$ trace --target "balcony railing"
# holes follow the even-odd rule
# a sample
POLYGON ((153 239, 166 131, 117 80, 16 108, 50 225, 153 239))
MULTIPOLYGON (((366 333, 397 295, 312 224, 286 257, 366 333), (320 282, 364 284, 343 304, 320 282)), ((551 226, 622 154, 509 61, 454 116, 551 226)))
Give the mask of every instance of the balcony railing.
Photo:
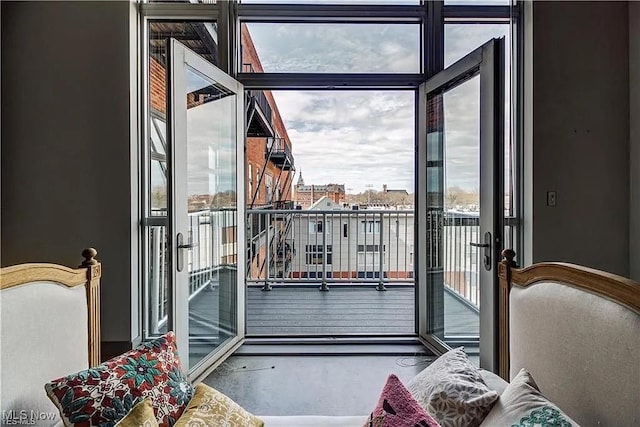
MULTIPOLYGON (((374 285, 381 291, 388 286, 414 285, 414 212, 410 210, 307 211, 287 209, 249 209, 246 220, 246 282, 248 286, 260 286, 267 290, 274 286, 298 286, 311 285, 326 289, 332 284, 359 286, 374 285)), ((205 286, 218 286, 218 275, 223 269, 236 268, 238 250, 244 250, 236 241, 236 210, 199 211, 189 214, 189 237, 195 246, 188 251, 189 292, 194 299, 205 286)), ((479 274, 482 264, 480 250, 469 243, 479 242, 479 220, 478 216, 445 213, 440 233, 442 253, 438 254, 439 266, 431 265, 442 270, 445 288, 472 308, 479 309, 479 274)), ((149 226, 150 268, 148 286, 150 310, 149 329, 156 332, 164 325, 167 317, 167 249, 166 226, 149 226)), ((505 232, 505 245, 511 245, 512 224, 508 220, 505 232)))
MULTIPOLYGON (((189 240, 194 246, 187 251, 187 270, 189 274, 189 300, 193 299, 207 286, 218 287, 220 271, 224 269, 236 268, 237 253, 238 247, 236 241, 236 209, 220 209, 189 213, 189 240)), ((167 249, 166 225, 149 226, 150 268, 148 288, 150 312, 148 321, 150 333, 158 333, 167 320, 169 296, 168 292, 167 249)))
MULTIPOLYGON (((248 126, 248 136, 268 136, 267 134, 273 135, 271 127, 273 111, 271 106, 263 90, 246 90, 246 101, 249 107, 249 115, 247 116, 248 126), (254 120, 259 119, 262 123, 259 125, 255 124, 254 120), (251 108, 255 109, 258 114, 251 114, 251 108)), ((249 63, 242 64, 242 72, 253 73, 254 71, 253 65, 249 63)))
POLYGON ((261 284, 267 288, 273 283, 319 283, 325 290, 328 283, 376 283, 381 290, 388 283, 413 283, 413 211, 348 211, 250 210, 248 223, 260 229, 250 231, 249 235, 254 236, 249 247, 250 264, 247 271, 247 283, 261 284))
MULTIPOLYGON (((262 210, 248 210, 249 243, 248 248, 247 284, 261 285, 267 290, 271 285, 304 284, 320 285, 324 289, 329 283, 358 284, 375 283, 378 289, 384 289, 387 284, 414 284, 414 214, 413 210, 340 211, 262 210)), ((479 274, 481 266, 481 250, 470 243, 479 242, 479 217, 473 214, 445 213, 439 212, 443 227, 437 233, 434 229, 431 235, 442 240, 440 248, 443 253, 433 254, 431 267, 443 271, 444 286, 477 309, 480 303, 479 274)), ((505 229, 505 244, 510 246, 512 226, 508 220, 505 229)))
POLYGON ((290 170, 294 168, 294 158, 290 146, 284 138, 270 138, 267 143, 265 149, 265 158, 272 161, 278 168, 285 170, 290 170))

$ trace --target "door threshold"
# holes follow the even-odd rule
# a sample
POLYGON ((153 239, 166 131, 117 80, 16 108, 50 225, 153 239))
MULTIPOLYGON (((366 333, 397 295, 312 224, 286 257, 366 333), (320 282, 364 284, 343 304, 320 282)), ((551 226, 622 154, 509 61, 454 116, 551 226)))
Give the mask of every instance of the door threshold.
POLYGON ((327 356, 338 355, 342 356, 381 355, 397 356, 408 355, 435 356, 431 350, 423 345, 417 337, 345 337, 283 338, 268 337, 270 338, 247 338, 243 344, 234 354, 244 356, 260 356, 264 355, 279 356, 327 356))

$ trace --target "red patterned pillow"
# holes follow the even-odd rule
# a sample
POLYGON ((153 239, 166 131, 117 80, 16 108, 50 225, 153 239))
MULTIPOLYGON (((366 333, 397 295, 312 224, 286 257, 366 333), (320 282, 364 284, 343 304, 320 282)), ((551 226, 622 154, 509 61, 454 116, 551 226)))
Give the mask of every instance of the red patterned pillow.
POLYGON ((54 380, 44 386, 49 397, 59 409, 65 425, 111 427, 126 415, 137 403, 146 398, 151 398, 156 417, 161 426, 172 426, 182 413, 193 395, 193 388, 182 371, 177 351, 174 332, 170 332, 160 338, 146 343, 122 355, 109 360, 96 367, 54 380))
POLYGON ((393 373, 388 378, 377 404, 364 427, 439 427, 438 422, 423 409, 401 382, 393 373))

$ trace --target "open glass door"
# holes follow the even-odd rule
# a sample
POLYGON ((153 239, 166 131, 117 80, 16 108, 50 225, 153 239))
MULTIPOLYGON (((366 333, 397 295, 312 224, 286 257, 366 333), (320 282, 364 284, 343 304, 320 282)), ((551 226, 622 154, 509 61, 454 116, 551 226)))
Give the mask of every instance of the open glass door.
POLYGON ((418 255, 417 282, 418 332, 423 338, 452 346, 462 345, 479 349, 480 366, 489 370, 497 369, 497 268, 503 243, 504 221, 504 38, 491 40, 422 84, 419 90, 417 165, 418 176, 417 209, 417 247, 427 253, 418 255))
POLYGON ((244 292, 242 268, 244 261, 243 245, 237 242, 244 242, 243 171, 243 144, 244 122, 242 106, 244 93, 242 85, 176 40, 170 39, 169 44, 168 79, 170 86, 167 109, 169 113, 168 128, 168 185, 169 241, 171 264, 170 280, 172 301, 170 313, 171 325, 175 331, 183 362, 192 377, 197 377, 215 362, 224 357, 241 342, 244 335, 244 292))

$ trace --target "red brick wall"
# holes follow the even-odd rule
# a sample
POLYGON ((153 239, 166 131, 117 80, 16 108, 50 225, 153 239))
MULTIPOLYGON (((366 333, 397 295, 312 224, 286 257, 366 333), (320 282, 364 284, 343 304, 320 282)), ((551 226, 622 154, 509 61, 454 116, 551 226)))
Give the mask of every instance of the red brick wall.
POLYGON ((165 76, 166 74, 164 66, 159 63, 155 58, 151 57, 149 59, 149 80, 150 104, 152 109, 162 113, 166 113, 166 89, 165 76))
MULTIPOLYGON (((280 176, 280 181, 279 185, 283 200, 292 200, 292 185, 291 178, 287 178, 291 172, 285 171, 280 175, 280 170, 270 162, 265 166, 265 160, 266 138, 248 138, 246 149, 246 174, 245 178, 247 195, 247 203, 250 204, 253 195, 248 194, 248 165, 250 162, 253 166, 254 179, 253 191, 256 191, 255 171, 257 167, 261 172, 264 170, 273 177, 273 193, 275 198, 276 191, 275 187, 277 179, 280 176), (284 187, 287 182, 287 188, 284 187)), ((262 66, 246 24, 242 24, 241 29, 242 59, 242 64, 250 64, 255 72, 263 72, 262 66)), ((280 137, 284 139, 291 149, 292 147, 286 128, 280 114, 276 103, 271 91, 265 91, 266 97, 272 109, 272 125, 274 129, 280 137)), ((263 177, 259 190, 259 197, 255 198, 254 205, 266 204, 266 179, 263 177)))

